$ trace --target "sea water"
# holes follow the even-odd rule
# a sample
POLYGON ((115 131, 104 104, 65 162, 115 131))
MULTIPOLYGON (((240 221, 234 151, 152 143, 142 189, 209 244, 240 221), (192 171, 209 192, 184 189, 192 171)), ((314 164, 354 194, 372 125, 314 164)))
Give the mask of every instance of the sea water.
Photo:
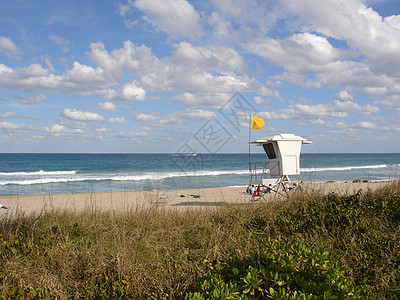
MULTIPOLYGON (((52 194, 63 193, 104 192, 144 190, 224 187, 235 186, 246 186, 249 181, 249 154, 190 154, 186 155, 164 154, 0 154, 0 195, 52 194)), ((400 179, 400 154, 316 154, 302 153, 300 161, 302 178, 306 182, 321 182, 332 181, 343 182, 357 179, 361 180, 378 181, 400 179)), ((266 156, 260 153, 251 155, 250 162, 261 162, 266 161, 266 156)))

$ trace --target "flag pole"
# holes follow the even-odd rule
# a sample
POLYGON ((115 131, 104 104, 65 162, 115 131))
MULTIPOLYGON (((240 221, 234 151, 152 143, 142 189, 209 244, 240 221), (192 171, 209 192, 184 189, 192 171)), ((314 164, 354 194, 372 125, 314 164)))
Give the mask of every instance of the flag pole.
POLYGON ((249 158, 249 170, 251 173, 251 166, 250 151, 251 149, 250 144, 251 138, 250 140, 251 132, 251 114, 249 114, 249 139, 248 144, 249 150, 248 148, 249 158))

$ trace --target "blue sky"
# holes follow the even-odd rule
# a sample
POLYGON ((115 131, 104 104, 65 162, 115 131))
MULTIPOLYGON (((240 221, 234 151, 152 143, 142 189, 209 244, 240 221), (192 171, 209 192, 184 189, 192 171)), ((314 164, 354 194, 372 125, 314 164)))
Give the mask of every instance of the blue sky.
POLYGON ((294 133, 314 142, 302 149, 307 152, 400 152, 400 7, 396 1, 326 0, 280 0, 276 1, 254 0, 247 1, 229 0, 188 1, 184 0, 44 1, 3 0, 0 11, 0 152, 109 152, 113 153, 188 152, 247 152, 249 116, 263 117, 266 124, 263 130, 251 130, 251 140, 280 133, 294 133))

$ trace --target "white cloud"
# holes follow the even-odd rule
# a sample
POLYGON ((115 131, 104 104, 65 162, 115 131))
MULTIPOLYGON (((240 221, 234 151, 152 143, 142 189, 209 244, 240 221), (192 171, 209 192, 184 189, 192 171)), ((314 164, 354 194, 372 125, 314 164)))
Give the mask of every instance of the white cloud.
POLYGON ((216 117, 215 113, 211 111, 209 111, 198 109, 187 109, 189 110, 175 112, 173 115, 176 117, 184 119, 207 119, 205 120, 215 119, 216 117))
POLYGON ((96 113, 89 112, 85 112, 74 109, 64 109, 62 112, 62 116, 66 117, 68 119, 75 121, 104 121, 105 119, 104 117, 96 113))
POLYGON ((70 129, 60 124, 53 124, 52 126, 48 127, 43 127, 42 130, 51 134, 55 136, 60 136, 72 134, 82 134, 84 130, 80 129, 70 129))
POLYGON ((303 104, 299 103, 290 105, 289 107, 284 109, 280 109, 274 112, 261 112, 260 115, 267 119, 296 120, 301 119, 305 119, 310 124, 316 120, 323 123, 325 119, 332 119, 345 118, 349 117, 349 113, 355 112, 368 113, 376 113, 380 111, 378 107, 376 107, 369 105, 362 106, 354 102, 350 101, 344 101, 334 100, 334 103, 322 104, 311 105, 303 104))
POLYGON ((365 93, 369 94, 370 95, 383 95, 387 94, 388 90, 387 87, 382 87, 370 86, 366 86, 364 89, 365 93))
POLYGON ((95 68, 90 66, 81 64, 75 61, 73 65, 72 69, 68 70, 63 77, 67 84, 72 85, 79 87, 83 90, 87 90, 92 91, 100 86, 105 87, 116 82, 109 82, 110 77, 107 77, 103 69, 99 67, 95 68))
POLYGON ((265 34, 276 24, 276 20, 282 16, 282 10, 279 6, 280 1, 267 1, 249 0, 245 1, 239 0, 212 0, 212 2, 215 6, 215 10, 218 15, 212 15, 212 18, 210 22, 212 25, 217 24, 217 27, 215 31, 219 37, 224 38, 221 34, 225 35, 225 40, 240 42, 251 39, 260 34, 265 34))
POLYGON ((256 79, 251 79, 247 76, 227 75, 215 75, 210 72, 202 70, 197 70, 184 69, 183 66, 174 65, 166 65, 164 69, 161 69, 156 72, 148 73, 142 76, 142 84, 149 90, 161 92, 168 92, 172 91, 185 92, 197 92, 232 93, 236 91, 240 91, 258 88, 259 84, 256 79))
POLYGON ((110 100, 136 100, 141 101, 145 100, 146 96, 146 91, 142 88, 137 86, 137 82, 133 81, 122 86, 121 90, 117 91, 110 89, 106 91, 105 98, 106 98, 110 100))
POLYGON ((350 47, 359 51, 366 56, 368 65, 370 64, 372 71, 381 74, 400 76, 400 58, 397 51, 400 47, 400 37, 399 33, 400 25, 400 16, 391 16, 383 18, 375 11, 368 7, 360 0, 330 0, 326 1, 312 0, 299 1, 293 0, 285 0, 287 7, 304 18, 308 24, 312 24, 311 28, 327 36, 330 36, 340 40, 346 40, 350 47))
POLYGON ((400 110, 400 95, 396 94, 398 95, 393 95, 384 99, 381 99, 374 102, 377 104, 381 104, 385 106, 388 110, 400 110))
POLYGON ((171 56, 160 60, 152 54, 151 49, 145 46, 137 47, 127 40, 123 48, 114 50, 109 53, 102 43, 91 44, 90 56, 99 65, 91 66, 75 61, 70 69, 66 70, 64 74, 56 75, 53 66, 45 68, 39 64, 33 64, 27 67, 12 69, 0 63, 0 85, 9 88, 28 91, 50 91, 84 95, 99 94, 110 100, 137 100, 142 101, 146 99, 146 90, 158 92, 172 91, 185 92, 191 91, 197 93, 231 93, 235 91, 252 90, 260 89, 261 85, 255 78, 251 78, 246 75, 237 75, 237 73, 245 72, 247 67, 243 59, 237 51, 231 48, 219 46, 199 47, 186 42, 175 45, 175 50, 171 56), (112 87, 120 85, 123 78, 123 69, 127 69, 141 78, 125 84, 118 90, 112 87))
POLYGON ((220 38, 224 39, 225 38, 229 36, 232 32, 232 24, 228 21, 226 20, 217 13, 216 12, 212 12, 210 18, 209 16, 209 21, 210 23, 213 27, 214 34, 220 38))
POLYGON ((104 92, 104 88, 116 83, 115 81, 107 77, 102 68, 95 68, 85 65, 83 65, 78 62, 74 62, 72 69, 66 71, 66 73, 62 75, 56 75, 51 73, 50 69, 46 69, 38 64, 33 64, 27 67, 13 69, 0 64, 0 84, 4 87, 20 90, 31 91, 60 91, 80 94, 85 95, 104 92))
POLYGON ((98 105, 97 109, 103 111, 115 111, 117 110, 117 106, 113 103, 111 102, 106 102, 102 103, 98 103, 98 105))
POLYGON ((376 129, 377 127, 377 125, 371 122, 367 121, 363 121, 359 122, 352 125, 354 126, 366 129, 376 129))
POLYGON ((62 48, 63 53, 66 53, 70 51, 70 48, 68 47, 69 43, 69 40, 61 37, 54 34, 51 34, 49 37, 50 41, 51 41, 57 45, 62 48))
POLYGON ((151 114, 140 113, 135 116, 135 120, 147 122, 152 122, 152 123, 161 121, 160 120, 160 118, 151 114))
POLYGON ((173 97, 172 97, 175 101, 184 105, 188 107, 197 108, 201 107, 214 108, 220 108, 225 105, 232 95, 229 93, 209 93, 205 92, 193 93, 186 92, 186 93, 179 94, 173 97))
POLYGON ((23 132, 30 131, 34 130, 34 127, 31 125, 21 124, 13 123, 5 121, 0 121, 0 129, 2 129, 8 131, 23 132))
POLYGON ((354 97, 348 93, 348 92, 344 90, 344 91, 339 92, 336 96, 338 100, 347 101, 353 101, 354 99, 354 97))
POLYGON ((19 103, 24 104, 34 104, 43 103, 47 101, 48 100, 46 96, 42 94, 36 96, 28 97, 21 95, 12 95, 12 98, 18 100, 19 103))
MULTIPOLYGON (((49 91, 66 92, 74 94, 88 95, 93 94, 108 95, 111 86, 119 85, 123 77, 122 68, 125 68, 132 72, 151 72, 158 69, 159 60, 151 53, 151 49, 145 46, 137 47, 133 45, 130 41, 126 41, 123 48, 114 50, 110 54, 104 49, 104 45, 100 43, 91 44, 91 49, 90 56, 99 66, 91 66, 83 64, 77 61, 73 62, 72 68, 66 70, 64 74, 56 75, 54 68, 46 57, 45 60, 49 68, 45 68, 39 64, 32 64, 26 67, 14 69, 0 63, 0 85, 12 89, 30 91, 49 91)), ((128 99, 143 100, 145 95, 143 88, 135 87, 135 83, 126 84, 120 92, 113 93, 114 97, 119 97, 122 99, 128 99)))
POLYGON ((109 123, 120 124, 126 123, 126 119, 124 117, 120 117, 118 118, 111 118, 107 119, 108 124, 109 123))
POLYGON ((264 99, 262 97, 256 96, 254 97, 254 101, 256 104, 260 104, 264 103, 264 99))
POLYGON ((144 45, 137 47, 130 41, 125 41, 123 44, 123 48, 116 49, 109 53, 105 48, 104 44, 100 42, 90 44, 91 51, 90 55, 95 62, 111 76, 117 80, 121 80, 122 76, 122 69, 123 67, 133 72, 142 73, 157 68, 158 60, 152 53, 151 49, 144 45))
POLYGON ((98 128, 97 127, 96 132, 102 133, 106 133, 112 131, 110 129, 103 127, 102 128, 98 128))
POLYGON ((139 142, 140 140, 141 142, 141 138, 149 136, 149 133, 145 132, 141 131, 143 132, 134 131, 130 131, 128 132, 122 132, 118 135, 121 137, 130 140, 139 142))
POLYGON ((344 56, 341 51, 333 47, 326 38, 310 33, 299 33, 281 40, 265 37, 247 44, 247 50, 252 53, 255 53, 275 64, 282 66, 287 70, 294 73, 303 73, 308 74, 321 72, 334 71, 338 70, 338 63, 344 56))
POLYGON ((0 75, 4 75, 6 73, 12 73, 13 71, 13 69, 4 65, 5 64, 0 64, 0 75))
POLYGON ((220 47, 214 46, 202 47, 196 46, 186 41, 185 41, 178 44, 174 45, 175 49, 174 56, 170 59, 177 65, 182 65, 192 70, 193 68, 197 69, 217 71, 223 73, 229 73, 234 71, 239 72, 246 72, 246 64, 238 52, 233 48, 218 46, 220 47))
POLYGON ((0 36, 0 52, 4 52, 12 54, 18 54, 19 52, 19 50, 17 46, 13 43, 11 39, 3 36, 0 36))
POLYGON ((283 99, 283 98, 279 91, 278 90, 274 90, 267 88, 263 86, 261 88, 261 95, 267 97, 272 97, 280 100, 283 99))
POLYGON ((17 113, 16 115, 16 112, 7 112, 0 114, 0 118, 12 118, 16 117, 17 113))
POLYGON ((200 15, 188 1, 184 0, 137 0, 132 3, 134 7, 141 10, 145 15, 144 20, 151 24, 159 30, 165 31, 171 36, 175 38, 196 38, 202 35, 203 29, 200 23, 200 15))

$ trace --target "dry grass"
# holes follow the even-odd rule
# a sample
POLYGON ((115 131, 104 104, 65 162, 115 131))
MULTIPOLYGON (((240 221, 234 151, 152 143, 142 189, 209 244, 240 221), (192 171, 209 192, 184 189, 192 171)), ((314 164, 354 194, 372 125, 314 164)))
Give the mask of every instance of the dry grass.
POLYGON ((282 237, 289 241, 296 241, 325 248, 341 258, 354 282, 358 284, 368 284, 380 298, 395 299, 399 294, 400 274, 400 235, 399 231, 400 215, 400 189, 398 183, 384 189, 359 195, 337 196, 324 196, 317 193, 301 194, 279 202, 183 211, 159 210, 154 208, 123 213, 103 212, 91 208, 88 212, 46 212, 39 217, 31 216, 20 216, 16 218, 2 219, 0 225, 0 297, 5 298, 13 297, 40 298, 134 298, 139 299, 156 298, 183 299, 186 293, 196 287, 200 278, 233 257, 243 258, 263 248, 264 239, 282 237))

